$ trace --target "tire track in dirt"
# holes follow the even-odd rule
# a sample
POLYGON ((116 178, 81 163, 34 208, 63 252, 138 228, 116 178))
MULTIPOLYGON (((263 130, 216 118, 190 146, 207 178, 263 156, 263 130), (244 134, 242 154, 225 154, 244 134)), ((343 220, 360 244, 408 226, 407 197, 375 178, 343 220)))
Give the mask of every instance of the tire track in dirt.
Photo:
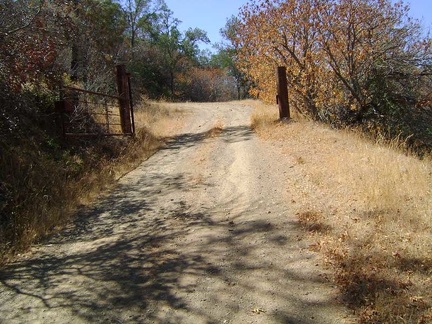
POLYGON ((0 275, 0 321, 7 323, 108 323, 346 323, 350 321, 349 312, 336 302, 337 292, 326 279, 326 271, 320 268, 316 255, 308 250, 309 242, 305 239, 289 207, 284 180, 289 174, 284 171, 284 160, 256 137, 249 127, 250 108, 239 102, 220 104, 184 104, 177 106, 189 112, 190 117, 184 129, 157 154, 121 179, 117 187, 102 197, 95 205, 80 212, 74 225, 45 244, 35 248, 31 254, 4 269, 0 275), (211 137, 209 130, 216 125, 223 127, 211 137))

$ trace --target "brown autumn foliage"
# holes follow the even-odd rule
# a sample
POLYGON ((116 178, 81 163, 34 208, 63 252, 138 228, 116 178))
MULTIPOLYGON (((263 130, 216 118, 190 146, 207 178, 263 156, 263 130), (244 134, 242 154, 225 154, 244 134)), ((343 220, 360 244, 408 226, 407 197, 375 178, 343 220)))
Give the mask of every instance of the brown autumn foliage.
POLYGON ((275 70, 277 66, 286 66, 290 105, 299 112, 317 120, 325 121, 335 126, 360 124, 366 129, 393 137, 399 135, 405 138, 413 134, 422 133, 417 146, 432 145, 431 127, 424 120, 432 120, 432 113, 430 109, 432 64, 431 38, 422 36, 420 23, 408 17, 408 7, 401 1, 394 4, 388 0, 268 0, 264 1, 251 1, 241 9, 235 42, 239 55, 239 68, 253 80, 252 94, 267 102, 275 102, 275 70))

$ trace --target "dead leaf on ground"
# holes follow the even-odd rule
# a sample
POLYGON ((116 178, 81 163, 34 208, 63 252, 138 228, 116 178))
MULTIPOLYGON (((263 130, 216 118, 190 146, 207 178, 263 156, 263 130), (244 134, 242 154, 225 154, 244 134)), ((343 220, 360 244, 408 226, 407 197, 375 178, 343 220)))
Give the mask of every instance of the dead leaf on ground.
POLYGON ((254 308, 252 312, 256 314, 261 314, 267 312, 261 308, 254 308))

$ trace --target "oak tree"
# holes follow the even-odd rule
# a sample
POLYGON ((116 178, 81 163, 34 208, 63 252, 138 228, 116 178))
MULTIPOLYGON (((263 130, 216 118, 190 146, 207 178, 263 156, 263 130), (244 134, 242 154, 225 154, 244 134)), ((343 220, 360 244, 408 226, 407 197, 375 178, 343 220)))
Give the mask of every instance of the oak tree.
POLYGON ((270 102, 274 101, 275 83, 275 68, 280 65, 286 66, 291 106, 313 118, 334 122, 360 123, 369 118, 376 118, 385 114, 394 114, 397 100, 416 101, 429 94, 425 90, 430 83, 431 49, 431 41, 429 37, 423 37, 420 32, 420 24, 408 16, 408 7, 401 1, 394 4, 388 0, 264 0, 262 1, 251 1, 241 9, 240 20, 233 42, 238 50, 238 67, 251 78, 255 85, 251 92, 256 96, 270 102))

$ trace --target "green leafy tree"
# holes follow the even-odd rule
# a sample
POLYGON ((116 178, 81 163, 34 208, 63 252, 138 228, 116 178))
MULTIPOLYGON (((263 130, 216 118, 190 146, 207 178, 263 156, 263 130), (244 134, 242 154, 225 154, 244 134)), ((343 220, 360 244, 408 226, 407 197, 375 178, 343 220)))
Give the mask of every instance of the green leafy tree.
POLYGON ((168 76, 169 87, 171 96, 174 97, 176 90, 176 76, 187 70, 190 66, 197 62, 197 56, 199 53, 198 43, 203 42, 208 43, 209 41, 205 32, 197 28, 187 30, 183 36, 179 29, 180 21, 173 17, 173 12, 165 6, 162 6, 159 16, 159 21, 158 26, 154 29, 158 31, 154 38, 153 45, 157 47, 163 59, 164 67, 168 76))
POLYGON ((128 25, 128 32, 131 46, 133 49, 135 45, 135 41, 138 31, 138 23, 141 18, 148 12, 150 0, 125 0, 124 3, 124 10, 126 18, 128 25))
POLYGON ((239 100, 247 97, 250 84, 249 80, 246 74, 240 70, 239 63, 238 48, 236 44, 236 38, 239 32, 238 29, 240 26, 240 21, 238 17, 232 16, 227 21, 225 26, 220 31, 221 34, 226 41, 218 44, 218 50, 217 54, 213 55, 211 60, 211 64, 226 70, 228 75, 234 78, 237 92, 237 99, 239 100))
POLYGON ((100 91, 107 90, 107 85, 112 83, 112 71, 116 62, 120 62, 124 61, 128 53, 128 49, 124 35, 127 29, 127 22, 120 5, 111 0, 88 0, 82 3, 82 11, 77 38, 82 41, 78 45, 81 56, 82 80, 87 88, 100 91))

